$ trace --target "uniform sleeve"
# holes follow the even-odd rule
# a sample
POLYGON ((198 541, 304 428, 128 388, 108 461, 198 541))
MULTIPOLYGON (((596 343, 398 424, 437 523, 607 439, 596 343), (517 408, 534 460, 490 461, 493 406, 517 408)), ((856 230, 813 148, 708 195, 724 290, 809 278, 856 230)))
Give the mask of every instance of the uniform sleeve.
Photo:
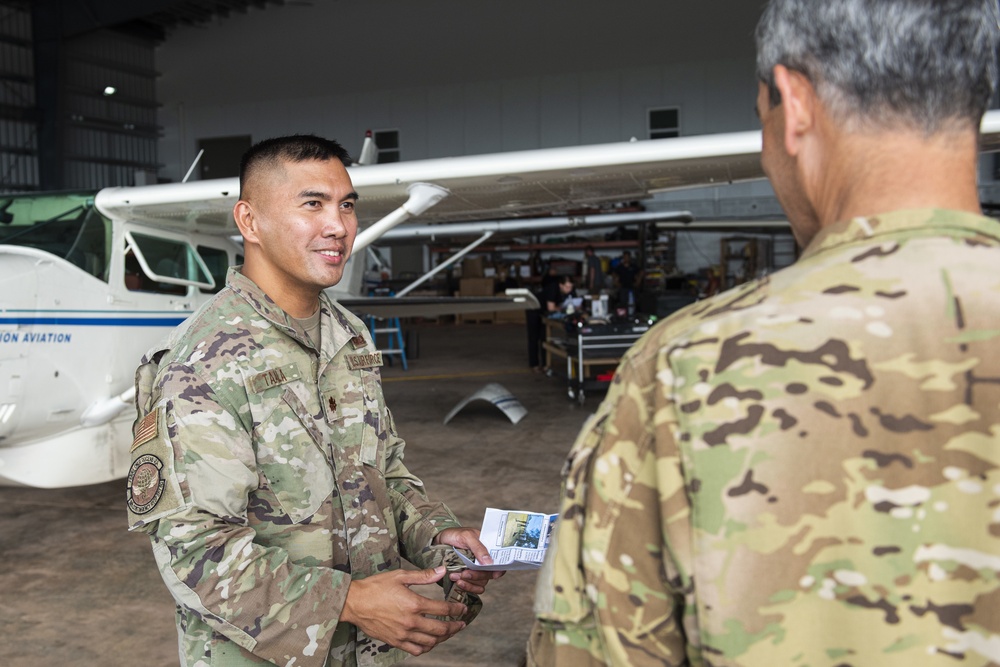
POLYGON ((683 617, 685 608, 686 568, 680 567, 687 540, 681 536, 676 549, 669 536, 684 533, 688 514, 679 457, 672 430, 672 407, 663 403, 656 379, 654 362, 640 353, 623 358, 607 397, 576 440, 565 466, 559 524, 539 577, 535 605, 537 619, 529 641, 529 663, 537 665, 688 665, 683 617))
POLYGON ((387 422, 387 440, 385 477, 396 520, 402 556, 419 567, 425 567, 421 560, 421 553, 431 542, 436 534, 448 528, 461 525, 448 507, 442 503, 432 501, 428 498, 422 481, 408 470, 403 461, 405 442, 398 434, 390 412, 386 408, 387 422))
POLYGON ((164 415, 165 433, 159 434, 160 445, 172 451, 171 469, 163 475, 172 477, 181 491, 176 507, 157 508, 160 518, 148 526, 161 575, 178 603, 192 611, 214 630, 249 652, 275 663, 320 667, 325 663, 350 582, 349 575, 326 567, 294 565, 285 549, 262 546, 254 542, 255 533, 248 520, 248 497, 258 486, 259 479, 250 435, 237 418, 235 410, 222 404, 211 388, 184 366, 170 366, 161 376, 158 404, 164 415))

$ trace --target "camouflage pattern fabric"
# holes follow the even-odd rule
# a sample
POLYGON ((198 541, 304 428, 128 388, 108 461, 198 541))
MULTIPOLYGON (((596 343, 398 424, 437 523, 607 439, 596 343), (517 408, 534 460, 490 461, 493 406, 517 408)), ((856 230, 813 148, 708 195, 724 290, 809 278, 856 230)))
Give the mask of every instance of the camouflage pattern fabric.
POLYGON ((992 220, 960 212, 922 209, 853 220, 822 230, 794 266, 694 305, 657 325, 624 356, 606 399, 578 437, 566 464, 558 533, 539 578, 528 663, 537 665, 894 666, 1000 665, 1000 225, 992 220))
POLYGON ((321 350, 315 350, 303 330, 241 273, 231 269, 225 289, 144 359, 137 373, 137 420, 128 492, 130 529, 149 533, 160 572, 176 601, 182 665, 389 665, 408 655, 369 637, 350 624, 338 622, 350 581, 401 567, 401 557, 420 565, 441 563, 442 555, 428 546, 439 531, 460 525, 448 508, 427 499, 421 482, 403 464, 404 442, 398 436, 381 391, 380 358, 363 323, 324 296, 321 300, 321 350))

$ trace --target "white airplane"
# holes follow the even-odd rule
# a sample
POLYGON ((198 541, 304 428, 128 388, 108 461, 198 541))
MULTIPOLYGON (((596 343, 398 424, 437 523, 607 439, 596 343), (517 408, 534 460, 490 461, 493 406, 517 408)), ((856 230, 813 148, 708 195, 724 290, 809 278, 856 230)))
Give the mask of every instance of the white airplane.
MULTIPOLYGON (((140 356, 222 286, 227 267, 243 261, 231 212, 239 191, 238 178, 150 186, 109 188, 96 193, 0 196, 0 484, 50 488, 100 483, 126 476, 133 415, 133 375, 140 356)), ((514 294, 477 304, 408 298, 371 300, 360 296, 365 246, 386 233, 419 238, 434 234, 483 233, 467 250, 493 233, 524 225, 536 232, 548 225, 618 224, 659 219, 690 230, 703 226, 684 214, 649 213, 523 220, 526 215, 566 211, 597 202, 636 200, 664 190, 760 178, 760 132, 730 134, 519 152, 351 167, 351 177, 360 197, 361 226, 345 279, 329 292, 347 306, 375 315, 456 312, 537 306, 531 295, 514 294), (389 230, 415 215, 428 224, 389 230)), ((984 119, 984 149, 1000 149, 1000 111, 984 119)))

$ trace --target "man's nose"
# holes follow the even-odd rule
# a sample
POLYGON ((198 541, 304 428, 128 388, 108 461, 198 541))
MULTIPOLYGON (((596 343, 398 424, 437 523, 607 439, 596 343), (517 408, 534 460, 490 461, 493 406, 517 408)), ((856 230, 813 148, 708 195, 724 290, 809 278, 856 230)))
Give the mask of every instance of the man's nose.
POLYGON ((329 211, 324 215, 322 232, 324 236, 329 237, 340 238, 346 235, 347 229, 347 223, 343 213, 338 208, 329 211))

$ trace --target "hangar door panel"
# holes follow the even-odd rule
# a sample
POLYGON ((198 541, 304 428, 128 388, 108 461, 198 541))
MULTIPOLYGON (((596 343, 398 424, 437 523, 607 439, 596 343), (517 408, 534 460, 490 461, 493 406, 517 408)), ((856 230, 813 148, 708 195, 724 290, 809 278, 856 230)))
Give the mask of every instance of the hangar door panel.
POLYGON ((205 150, 199 163, 201 180, 210 179, 238 177, 241 157, 251 146, 251 135, 199 139, 198 144, 199 150, 205 150))

